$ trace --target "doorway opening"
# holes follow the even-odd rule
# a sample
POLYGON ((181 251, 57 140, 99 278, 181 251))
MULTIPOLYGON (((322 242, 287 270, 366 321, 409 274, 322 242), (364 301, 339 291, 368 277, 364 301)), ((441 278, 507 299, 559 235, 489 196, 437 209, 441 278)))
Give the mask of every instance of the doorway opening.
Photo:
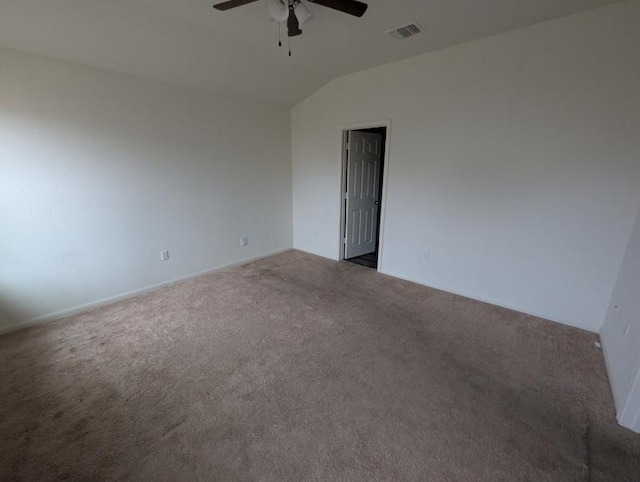
POLYGON ((384 177, 387 147, 387 126, 344 130, 343 142, 344 162, 343 161, 342 206, 343 215, 341 222, 342 244, 341 255, 344 260, 368 267, 378 269, 381 258, 381 232, 384 177))

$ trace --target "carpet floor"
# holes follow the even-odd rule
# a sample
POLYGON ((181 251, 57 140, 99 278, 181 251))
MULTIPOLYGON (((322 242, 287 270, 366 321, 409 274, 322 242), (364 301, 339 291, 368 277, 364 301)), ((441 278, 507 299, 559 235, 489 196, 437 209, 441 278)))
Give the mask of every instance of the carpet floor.
POLYGON ((596 335, 385 276, 351 263, 339 263, 295 251, 204 276, 56 322, 0 336, 0 480, 318 480, 525 481, 640 480, 640 436, 617 426, 601 352, 594 347, 596 335))

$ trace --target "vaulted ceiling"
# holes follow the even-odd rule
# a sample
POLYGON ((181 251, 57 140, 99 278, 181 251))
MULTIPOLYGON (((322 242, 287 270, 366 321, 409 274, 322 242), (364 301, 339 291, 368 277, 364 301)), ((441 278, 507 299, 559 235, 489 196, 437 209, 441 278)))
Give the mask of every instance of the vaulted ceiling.
POLYGON ((385 63, 612 3, 617 0, 368 0, 369 9, 363 18, 352 17, 314 4, 309 5, 315 15, 300 37, 292 39, 293 57, 288 58, 286 46, 278 49, 278 27, 267 12, 267 0, 263 0, 223 13, 211 8, 218 0, 0 0, 0 45, 184 86, 206 89, 215 93, 287 105, 295 104, 335 77, 385 63), (399 42, 386 35, 384 31, 409 22, 417 22, 425 29, 423 34, 399 42))

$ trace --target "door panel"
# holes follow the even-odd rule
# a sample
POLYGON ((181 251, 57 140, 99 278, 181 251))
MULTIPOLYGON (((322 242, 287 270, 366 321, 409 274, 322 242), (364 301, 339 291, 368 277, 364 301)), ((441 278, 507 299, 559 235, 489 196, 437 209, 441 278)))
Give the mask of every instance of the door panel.
POLYGON ((345 234, 346 238, 345 259, 361 256, 376 251, 379 201, 380 197, 379 188, 379 183, 382 160, 382 135, 355 131, 350 131, 349 136, 349 148, 347 166, 346 226, 345 234))

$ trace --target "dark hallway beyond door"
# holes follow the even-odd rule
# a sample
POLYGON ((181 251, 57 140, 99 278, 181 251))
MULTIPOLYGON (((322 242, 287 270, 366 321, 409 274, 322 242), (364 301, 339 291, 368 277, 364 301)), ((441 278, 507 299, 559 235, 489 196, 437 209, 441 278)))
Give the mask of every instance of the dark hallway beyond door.
POLYGON ((347 261, 364 266, 371 268, 377 269, 378 265, 378 251, 376 250, 375 252, 352 258, 348 259, 347 261))

